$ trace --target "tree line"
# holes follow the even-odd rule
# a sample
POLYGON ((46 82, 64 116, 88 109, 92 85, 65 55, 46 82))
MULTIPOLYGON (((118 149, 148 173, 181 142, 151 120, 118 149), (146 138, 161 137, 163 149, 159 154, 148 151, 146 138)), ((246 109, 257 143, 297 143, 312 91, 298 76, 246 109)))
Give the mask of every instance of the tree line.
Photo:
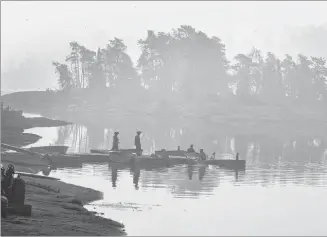
POLYGON ((76 42, 70 42, 70 52, 65 59, 65 63, 53 62, 58 76, 58 82, 61 90, 68 91, 74 88, 83 88, 98 89, 124 87, 141 87, 164 97, 177 93, 188 99, 199 99, 215 95, 228 96, 232 95, 242 99, 259 98, 265 102, 273 101, 294 100, 306 102, 327 101, 327 69, 326 60, 321 57, 309 57, 299 54, 296 59, 286 54, 283 59, 279 59, 270 51, 264 56, 259 49, 253 48, 248 54, 237 54, 232 61, 227 60, 225 45, 217 36, 210 37, 202 31, 198 31, 191 26, 183 25, 169 32, 160 32, 156 33, 149 29, 146 37, 138 41, 141 53, 135 66, 126 51, 127 47, 122 39, 116 38, 110 40, 106 46, 93 51, 76 42))

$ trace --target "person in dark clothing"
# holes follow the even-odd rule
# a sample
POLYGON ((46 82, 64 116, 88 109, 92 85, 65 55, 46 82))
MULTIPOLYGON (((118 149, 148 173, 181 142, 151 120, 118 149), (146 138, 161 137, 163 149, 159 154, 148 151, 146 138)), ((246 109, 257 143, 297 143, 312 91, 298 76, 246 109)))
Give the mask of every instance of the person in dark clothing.
POLYGON ((1 195, 5 195, 5 169, 1 163, 1 195))
POLYGON ((206 160, 206 155, 203 150, 204 149, 200 149, 200 159, 202 160, 206 160))
POLYGON ((14 166, 11 164, 9 164, 5 173, 4 182, 4 189, 5 195, 10 203, 12 201, 12 197, 13 195, 12 190, 14 182, 15 177, 14 179, 15 170, 14 166))
POLYGON ((113 141, 112 150, 119 150, 119 140, 118 136, 119 132, 115 132, 113 137, 113 141))
POLYGON ((193 149, 193 144, 191 144, 189 148, 188 147, 187 152, 192 153, 190 152, 195 152, 194 147, 193 149))
POLYGON ((139 152, 143 149, 141 149, 141 144, 140 137, 141 131, 138 131, 136 136, 135 137, 134 144, 138 153, 139 152))
POLYGON ((23 179, 20 178, 20 175, 18 175, 16 179, 15 177, 14 180, 12 190, 12 202, 18 205, 24 205, 25 199, 26 184, 23 179))

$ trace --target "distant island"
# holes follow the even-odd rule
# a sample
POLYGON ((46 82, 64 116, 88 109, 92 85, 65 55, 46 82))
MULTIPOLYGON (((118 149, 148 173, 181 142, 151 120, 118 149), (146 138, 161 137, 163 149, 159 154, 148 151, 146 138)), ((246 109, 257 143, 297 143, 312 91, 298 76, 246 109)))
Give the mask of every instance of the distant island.
POLYGON ((210 37, 205 33, 187 25, 183 25, 169 32, 156 32, 149 30, 146 38, 138 41, 141 53, 135 66, 126 51, 127 47, 122 39, 112 38, 106 46, 95 50, 88 49, 78 42, 69 42, 71 50, 62 62, 52 62, 58 77, 59 90, 33 91, 12 93, 1 96, 2 101, 16 108, 39 112, 46 112, 54 115, 59 114, 64 114, 77 119, 82 117, 90 120, 94 117, 108 110, 128 111, 135 116, 142 116, 149 114, 161 116, 193 114, 192 116, 211 119, 218 114, 227 121, 232 116, 242 120, 250 118, 256 120, 269 119, 270 121, 312 119, 317 119, 324 122, 327 116, 327 72, 326 59, 319 57, 299 55, 296 60, 286 54, 283 59, 278 59, 271 51, 264 55, 256 48, 251 49, 248 54, 237 54, 231 62, 226 59, 226 47, 219 37, 210 37))

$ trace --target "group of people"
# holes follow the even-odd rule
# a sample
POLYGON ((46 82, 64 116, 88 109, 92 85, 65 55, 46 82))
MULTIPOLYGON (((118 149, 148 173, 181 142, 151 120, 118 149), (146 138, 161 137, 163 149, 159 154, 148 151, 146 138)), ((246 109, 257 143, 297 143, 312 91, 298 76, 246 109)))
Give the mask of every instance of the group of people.
MULTIPOLYGON (((119 136, 118 138, 119 132, 115 131, 117 132, 114 132, 113 139, 112 149, 110 150, 117 151, 119 150, 119 136)), ((140 136, 142 132, 141 131, 137 131, 137 133, 134 139, 134 144, 137 151, 141 150, 141 141, 140 136)), ((203 149, 200 149, 200 158, 201 160, 205 160, 207 159, 207 155, 205 154, 203 149)), ((191 144, 189 148, 187 150, 188 153, 191 153, 195 152, 193 143, 191 144)), ((180 146, 178 146, 178 150, 180 150, 180 146)))
MULTIPOLYGON (((201 160, 205 160, 207 159, 207 155, 204 153, 204 149, 200 149, 200 158, 201 160)), ((192 143, 188 149, 187 148, 187 153, 191 153, 195 152, 194 147, 194 146, 192 143)), ((180 149, 179 147, 178 149, 180 149)))
POLYGON ((25 199, 25 191, 26 185, 23 179, 20 178, 20 174, 18 174, 17 177, 13 177, 16 173, 14 165, 10 164, 8 165, 7 169, 4 168, 2 164, 1 165, 1 211, 2 217, 6 217, 7 215, 7 208, 10 203, 20 206, 24 205, 25 199))
MULTIPOLYGON (((119 137, 118 139, 119 132, 114 132, 112 148, 112 150, 117 151, 115 150, 119 150, 119 137)), ((134 140, 134 144, 136 148, 136 150, 141 150, 141 141, 140 136, 142 132, 141 131, 137 131, 137 133, 134 140)))

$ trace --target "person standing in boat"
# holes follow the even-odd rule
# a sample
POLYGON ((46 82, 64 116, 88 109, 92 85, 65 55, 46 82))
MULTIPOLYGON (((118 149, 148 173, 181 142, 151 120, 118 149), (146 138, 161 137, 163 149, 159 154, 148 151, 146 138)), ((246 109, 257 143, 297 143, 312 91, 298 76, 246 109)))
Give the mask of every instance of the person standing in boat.
POLYGON ((112 150, 117 150, 115 151, 119 150, 119 140, 118 136, 119 132, 115 132, 113 137, 113 141, 112 150))
POLYGON ((142 149, 141 148, 140 134, 142 133, 141 131, 137 131, 137 135, 135 137, 134 144, 136 148, 137 152, 137 153, 141 152, 142 149))
POLYGON ((195 152, 194 147, 194 146, 192 143, 189 148, 187 150, 188 154, 189 153, 195 152))

